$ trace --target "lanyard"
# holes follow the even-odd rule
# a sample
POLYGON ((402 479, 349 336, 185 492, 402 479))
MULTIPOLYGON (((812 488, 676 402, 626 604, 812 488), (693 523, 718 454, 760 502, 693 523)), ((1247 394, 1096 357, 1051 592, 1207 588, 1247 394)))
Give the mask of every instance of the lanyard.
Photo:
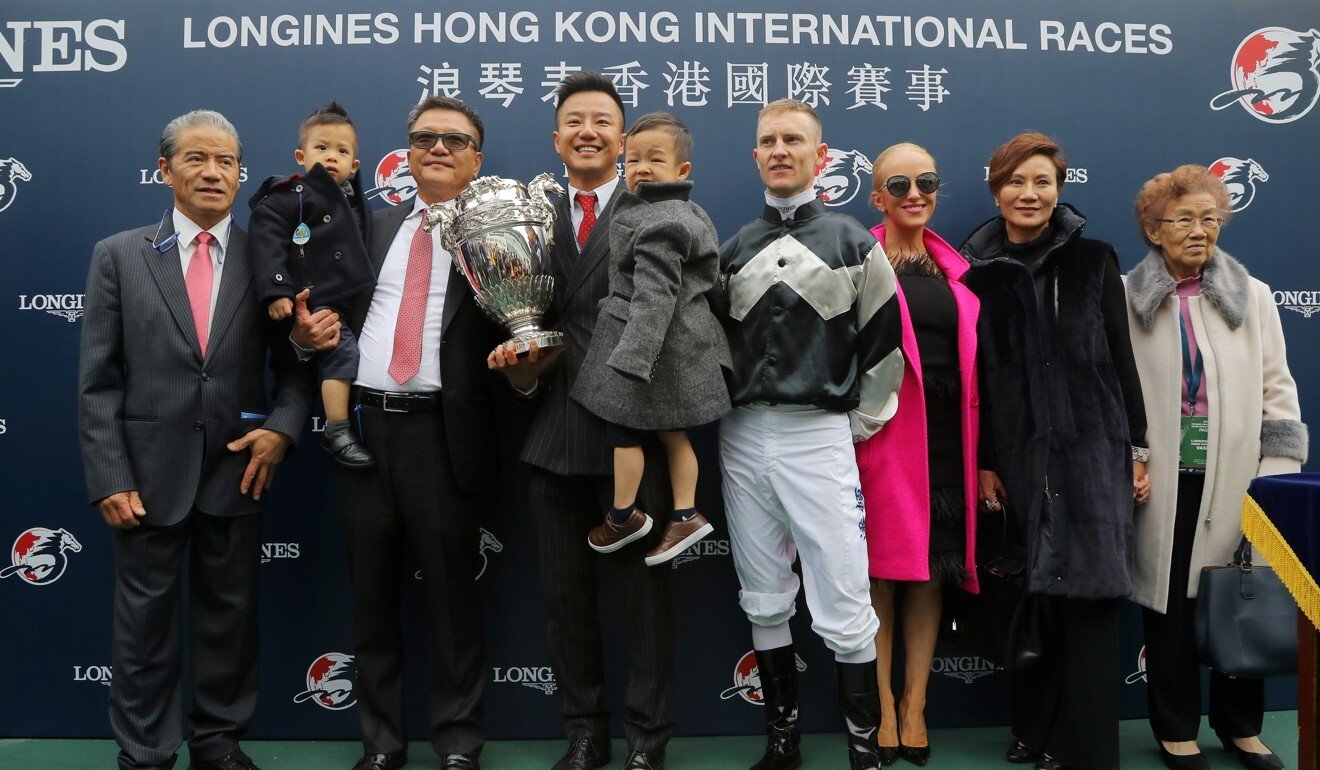
MULTIPOLYGON (((161 235, 166 229, 168 224, 172 224, 171 220, 174 209, 170 208, 166 210, 151 243, 152 248, 161 254, 166 254, 176 247, 180 234, 176 229, 170 235, 162 240, 161 235)), ((216 259, 217 264, 224 265, 225 255, 222 250, 216 259)), ((230 235, 232 234, 233 220, 231 219, 226 232, 226 244, 230 235)))
POLYGON ((1198 346, 1196 361, 1192 362, 1190 354, 1189 335, 1185 318, 1180 311, 1179 316, 1180 322, 1183 374, 1188 394, 1188 404, 1194 415, 1197 404, 1197 397, 1204 369, 1202 354, 1198 346))
POLYGON ((166 209, 156 233, 152 240, 152 248, 159 253, 164 254, 168 253, 175 245, 180 234, 177 230, 173 231, 169 236, 162 240, 161 235, 165 230, 172 217, 173 209, 166 209))

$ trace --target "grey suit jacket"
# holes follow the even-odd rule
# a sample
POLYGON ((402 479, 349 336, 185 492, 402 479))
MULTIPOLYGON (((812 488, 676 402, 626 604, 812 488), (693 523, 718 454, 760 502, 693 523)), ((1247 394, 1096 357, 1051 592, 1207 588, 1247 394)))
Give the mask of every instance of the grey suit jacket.
POLYGON ((542 383, 538 410, 525 443, 522 458, 525 462, 562 475, 608 475, 612 473, 612 453, 605 441, 605 422, 569 397, 592 340, 600 302, 608 294, 609 234, 614 208, 625 188, 621 182, 598 218, 584 246, 579 250, 573 230, 569 203, 565 195, 555 205, 554 246, 548 269, 554 280, 554 299, 546 321, 564 333, 564 353, 542 383))
POLYGON ((79 431, 88 496, 92 504, 116 492, 138 489, 150 524, 167 525, 181 521, 195 508, 209 515, 228 516, 259 512, 261 504, 239 493, 240 481, 251 455, 230 452, 225 444, 260 426, 296 439, 302 433, 309 411, 314 371, 297 363, 287 339, 287 327, 271 321, 257 299, 246 244, 246 232, 232 228, 204 359, 198 342, 176 246, 160 254, 153 246, 156 224, 111 236, 95 245, 87 283, 79 368, 79 431), (265 377, 268 355, 276 385, 273 408, 266 406, 265 377))
POLYGON ((705 296, 715 288, 719 277, 719 242, 713 225, 703 209, 690 201, 691 181, 640 184, 637 194, 623 192, 615 206, 610 233, 609 297, 604 298, 589 351, 571 395, 605 420, 639 430, 669 430, 706 424, 722 417, 732 409, 723 371, 732 368, 727 339, 705 296))

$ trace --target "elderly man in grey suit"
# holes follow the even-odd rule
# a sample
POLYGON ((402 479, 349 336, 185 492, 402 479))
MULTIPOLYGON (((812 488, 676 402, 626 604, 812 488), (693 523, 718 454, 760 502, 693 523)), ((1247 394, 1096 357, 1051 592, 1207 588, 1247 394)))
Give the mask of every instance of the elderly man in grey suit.
POLYGON ((180 702, 181 563, 188 556, 194 685, 188 740, 193 770, 238 770, 257 767, 237 744, 256 706, 256 585, 259 560, 261 496, 308 416, 312 380, 257 301, 243 231, 232 224, 231 209, 238 187, 241 145, 234 127, 219 113, 199 109, 172 120, 161 135, 159 167, 173 190, 173 206, 157 224, 116 234, 95 245, 87 284, 79 379, 79 432, 89 498, 113 530, 115 564, 113 682, 108 710, 119 747, 119 768, 172 768, 185 735, 180 702), (263 380, 269 352, 277 383, 274 404, 268 408, 263 380))

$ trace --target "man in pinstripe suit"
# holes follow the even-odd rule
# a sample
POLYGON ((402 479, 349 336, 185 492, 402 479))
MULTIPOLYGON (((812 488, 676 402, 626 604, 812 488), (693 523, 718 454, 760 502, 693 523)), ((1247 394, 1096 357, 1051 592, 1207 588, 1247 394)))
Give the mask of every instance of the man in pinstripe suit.
MULTIPOLYGON (((674 649, 674 623, 667 569, 646 568, 643 557, 661 538, 662 530, 604 557, 589 549, 586 536, 612 502, 612 455, 604 437, 605 423, 569 397, 591 341, 599 304, 608 291, 609 227, 613 206, 622 189, 616 169, 624 128, 623 103, 609 78, 583 71, 561 81, 557 94, 555 146, 569 173, 569 194, 556 205, 554 259, 549 263, 556 290, 551 312, 564 336, 563 352, 519 362, 512 349, 497 349, 490 355, 490 366, 502 370, 517 390, 538 389, 539 408, 521 458, 532 465, 528 491, 538 540, 542 608, 570 744, 555 770, 581 770, 603 766, 610 760, 608 712, 602 707, 603 655, 598 605, 599 569, 622 595, 627 619, 630 680, 625 698, 628 757, 624 766, 632 770, 658 770, 664 766, 664 751, 675 725, 666 708, 674 649)), ((647 475, 638 494, 644 510, 671 510, 668 485, 664 476, 647 475)), ((647 468, 663 467, 665 463, 648 461, 647 468)))
POLYGON ((256 587, 260 548, 260 498, 273 479, 274 469, 307 421, 312 381, 257 301, 243 231, 232 224, 231 209, 238 185, 241 145, 232 124, 217 112, 193 111, 170 122, 161 137, 159 167, 173 190, 174 206, 157 225, 122 232, 96 244, 89 273, 80 360, 79 429, 89 498, 114 531, 115 567, 113 681, 109 715, 120 749, 119 768, 172 768, 185 734, 180 712, 180 564, 189 557, 194 707, 189 717, 191 769, 238 770, 257 767, 237 746, 256 705, 256 587), (268 408, 263 387, 268 348, 277 386, 273 408, 268 408))

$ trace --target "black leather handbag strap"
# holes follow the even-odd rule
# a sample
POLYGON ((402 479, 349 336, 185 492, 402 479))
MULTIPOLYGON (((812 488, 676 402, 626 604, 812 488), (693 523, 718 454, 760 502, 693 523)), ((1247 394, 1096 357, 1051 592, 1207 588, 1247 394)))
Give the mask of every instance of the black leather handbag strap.
POLYGON ((1239 594, 1245 600, 1250 600, 1256 598, 1256 589, 1253 578, 1252 546, 1244 534, 1235 552, 1233 564, 1239 571, 1239 594))
POLYGON ((1243 535, 1235 552, 1233 558, 1233 564, 1248 570, 1252 569, 1252 548, 1250 543, 1245 535, 1243 535))

